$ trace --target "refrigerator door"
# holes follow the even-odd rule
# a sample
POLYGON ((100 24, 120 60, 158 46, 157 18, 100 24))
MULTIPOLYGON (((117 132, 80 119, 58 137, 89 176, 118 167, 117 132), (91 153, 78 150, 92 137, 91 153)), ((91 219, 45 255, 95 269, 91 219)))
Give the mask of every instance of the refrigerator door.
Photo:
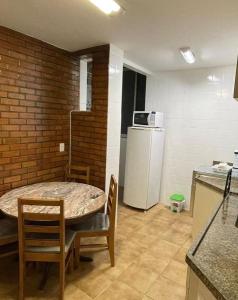
POLYGON ((124 203, 133 207, 144 209, 147 209, 148 183, 150 168, 150 161, 151 141, 152 131, 148 129, 144 128, 129 128, 128 133, 126 159, 125 183, 124 190, 124 203))
POLYGON ((162 130, 156 129, 152 131, 151 153, 150 158, 149 183, 148 192, 147 207, 148 209, 159 202, 160 191, 160 187, 162 171, 163 158, 164 140, 165 132, 162 130))

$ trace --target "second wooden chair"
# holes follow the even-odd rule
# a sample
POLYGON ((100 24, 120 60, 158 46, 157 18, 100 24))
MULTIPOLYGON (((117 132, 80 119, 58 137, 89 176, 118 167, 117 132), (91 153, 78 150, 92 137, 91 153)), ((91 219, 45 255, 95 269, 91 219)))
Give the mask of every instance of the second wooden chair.
POLYGON ((84 183, 89 184, 90 180, 90 167, 88 166, 84 166, 72 164, 66 166, 65 176, 65 180, 68 181, 73 181, 80 182, 84 183))
POLYGON ((77 235, 76 236, 75 246, 76 248, 76 261, 79 254, 81 248, 96 248, 100 247, 107 248, 109 251, 111 263, 111 266, 115 266, 115 256, 114 252, 115 236, 115 220, 116 216, 117 194, 117 183, 113 174, 111 177, 108 197, 107 210, 106 214, 102 213, 98 213, 89 218, 84 222, 77 224, 71 226, 71 229, 75 231, 77 235), (87 237, 104 237, 108 240, 106 244, 81 244, 81 239, 87 237))

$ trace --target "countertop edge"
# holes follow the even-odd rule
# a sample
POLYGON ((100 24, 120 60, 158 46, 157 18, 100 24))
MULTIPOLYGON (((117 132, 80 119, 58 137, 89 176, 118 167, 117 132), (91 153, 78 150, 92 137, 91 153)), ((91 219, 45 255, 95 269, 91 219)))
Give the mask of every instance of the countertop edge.
MULTIPOLYGON (((200 233, 197 238, 193 243, 191 247, 187 252, 185 260, 188 265, 205 285, 218 300, 227 300, 224 297, 206 276, 204 272, 196 265, 195 256, 197 250, 206 235, 206 234, 214 220, 222 205, 224 201, 224 199, 223 198, 214 210, 210 218, 205 227, 200 233)), ((217 188, 208 183, 207 183, 210 187, 215 188, 217 188)), ((201 182, 204 183, 205 185, 205 182, 201 182)))

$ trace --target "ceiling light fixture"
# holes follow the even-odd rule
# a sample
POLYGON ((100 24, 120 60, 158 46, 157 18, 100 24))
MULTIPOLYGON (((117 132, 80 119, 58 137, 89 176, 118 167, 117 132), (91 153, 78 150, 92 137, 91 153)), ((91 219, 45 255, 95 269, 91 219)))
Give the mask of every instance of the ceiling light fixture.
POLYGON ((189 47, 184 47, 179 49, 181 54, 186 62, 190 64, 193 64, 195 61, 195 57, 193 53, 189 47))
POLYGON ((121 8, 119 4, 116 1, 112 0, 90 0, 91 4, 92 3, 102 11, 106 14, 110 15, 108 14, 119 12, 121 8))

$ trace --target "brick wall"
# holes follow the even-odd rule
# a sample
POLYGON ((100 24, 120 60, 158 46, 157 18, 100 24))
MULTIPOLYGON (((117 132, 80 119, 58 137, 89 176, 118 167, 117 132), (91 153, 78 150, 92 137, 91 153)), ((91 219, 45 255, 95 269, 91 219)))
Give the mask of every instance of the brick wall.
MULTIPOLYGON (((76 59, 66 52, 42 42, 0 26, 0 154, 0 195, 12 188, 37 182, 63 179, 64 169, 68 157, 69 127, 69 111, 73 109, 78 98, 79 76, 79 67, 76 59), (62 153, 58 151, 60 142, 64 142, 66 146, 66 151, 62 153)), ((95 108, 105 110, 100 113, 93 114, 92 118, 87 119, 83 128, 87 136, 87 128, 96 116, 100 117, 98 123, 105 121, 106 108, 101 100, 103 92, 95 96, 98 100, 95 108)), ((96 136, 102 134, 104 143, 101 148, 105 147, 105 128, 104 124, 95 131, 96 136)), ((100 67, 95 67, 96 76, 107 76, 100 71, 100 67)), ((78 142, 84 133, 80 132, 78 142)), ((77 157, 77 149, 73 152, 77 157)), ((100 143, 96 143, 99 147, 101 152, 100 143)), ((79 120, 80 124, 85 117, 79 120)))
POLYGON ((106 45, 80 51, 74 54, 76 56, 91 54, 93 58, 92 97, 92 112, 74 112, 72 115, 72 163, 84 165, 89 165, 91 168, 90 182, 91 184, 103 189, 105 188, 106 164, 107 131, 108 94, 108 77, 109 55, 109 45, 106 45))

